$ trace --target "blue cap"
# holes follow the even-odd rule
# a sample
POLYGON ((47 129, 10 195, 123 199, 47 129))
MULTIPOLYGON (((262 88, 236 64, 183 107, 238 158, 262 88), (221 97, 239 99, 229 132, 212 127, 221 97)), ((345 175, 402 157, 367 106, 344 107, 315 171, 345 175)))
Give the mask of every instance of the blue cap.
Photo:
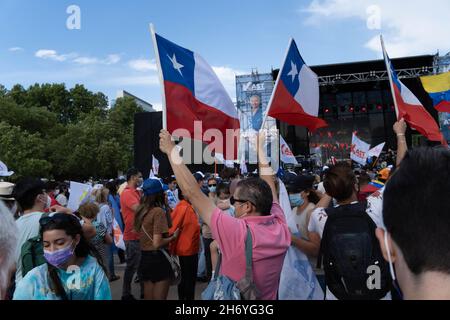
POLYGON ((162 183, 161 179, 155 178, 149 178, 144 181, 142 188, 143 191, 145 196, 157 194, 168 190, 169 189, 167 185, 162 183))

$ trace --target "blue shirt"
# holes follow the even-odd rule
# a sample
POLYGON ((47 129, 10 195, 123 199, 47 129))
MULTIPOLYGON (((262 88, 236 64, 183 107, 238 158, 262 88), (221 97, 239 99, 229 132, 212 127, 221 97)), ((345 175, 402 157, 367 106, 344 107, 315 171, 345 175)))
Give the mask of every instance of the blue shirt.
MULTIPOLYGON (((103 270, 95 258, 88 256, 79 268, 79 271, 73 270, 70 272, 65 270, 57 269, 59 277, 69 300, 112 300, 109 281, 103 270)), ((28 272, 24 278, 19 282, 13 296, 13 300, 62 300, 56 295, 51 288, 51 280, 49 276, 47 264, 43 264, 28 272)))
POLYGON ((262 125, 263 115, 262 109, 260 106, 257 111, 254 115, 252 113, 252 126, 254 130, 258 131, 261 129, 262 125))

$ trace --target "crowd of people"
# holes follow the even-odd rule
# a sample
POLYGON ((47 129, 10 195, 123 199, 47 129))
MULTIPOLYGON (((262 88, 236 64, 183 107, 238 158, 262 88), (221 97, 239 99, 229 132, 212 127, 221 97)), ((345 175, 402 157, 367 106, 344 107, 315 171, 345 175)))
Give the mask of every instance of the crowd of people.
POLYGON ((368 168, 352 168, 351 163, 338 163, 315 172, 272 171, 263 148, 264 134, 260 134, 258 148, 258 175, 241 175, 234 168, 227 168, 219 175, 192 172, 183 163, 169 132, 162 130, 160 136, 160 149, 169 159, 174 175, 163 179, 156 177, 144 179, 141 172, 134 168, 129 169, 125 178, 95 184, 89 198, 74 212, 67 207, 70 196, 67 184, 47 182, 34 178, 23 178, 15 184, 0 181, 0 299, 31 300, 108 300, 112 298, 110 283, 120 279, 122 283, 122 300, 136 300, 131 290, 134 279, 140 282, 141 300, 167 300, 170 286, 177 285, 179 300, 194 300, 197 281, 206 281, 214 299, 227 298, 226 288, 219 285, 227 283, 245 299, 275 300, 279 298, 280 278, 288 249, 298 250, 308 258, 308 266, 320 285, 324 299, 360 299, 450 299, 450 208, 447 198, 450 193, 450 151, 446 148, 419 148, 408 151, 405 137, 406 125, 402 119, 393 128, 397 138, 396 160, 368 168), (125 252, 117 248, 114 241, 113 219, 122 227, 125 252), (122 279, 115 273, 115 253, 126 266, 122 279), (287 224, 292 217, 296 228, 295 232, 287 224), (285 199, 289 204, 287 209, 283 204, 285 199), (205 269, 201 278, 199 268, 205 269))

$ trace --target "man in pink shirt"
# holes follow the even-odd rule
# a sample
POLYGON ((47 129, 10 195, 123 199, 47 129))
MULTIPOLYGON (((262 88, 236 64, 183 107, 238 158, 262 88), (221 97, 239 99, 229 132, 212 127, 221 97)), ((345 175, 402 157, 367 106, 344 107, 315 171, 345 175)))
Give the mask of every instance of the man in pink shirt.
POLYGON ((160 149, 167 154, 179 186, 184 194, 192 204, 195 210, 206 224, 210 226, 213 237, 218 243, 222 253, 222 260, 221 273, 234 281, 238 281, 244 278, 246 266, 245 255, 245 242, 248 226, 252 235, 253 249, 253 280, 260 294, 260 299, 267 300, 273 300, 277 298, 278 286, 284 258, 291 241, 290 233, 285 220, 283 212, 279 204, 272 169, 267 165, 267 161, 261 147, 258 154, 260 178, 250 178, 239 182, 232 198, 232 202, 235 206, 235 218, 228 215, 215 206, 214 202, 202 193, 189 169, 184 165, 177 149, 171 139, 170 133, 162 129, 160 136, 160 149))

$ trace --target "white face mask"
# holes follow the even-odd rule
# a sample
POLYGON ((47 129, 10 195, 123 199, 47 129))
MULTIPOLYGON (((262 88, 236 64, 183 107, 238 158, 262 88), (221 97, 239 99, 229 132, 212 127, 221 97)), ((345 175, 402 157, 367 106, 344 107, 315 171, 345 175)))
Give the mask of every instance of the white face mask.
POLYGON ((391 257, 391 252, 388 241, 388 234, 387 230, 385 230, 384 235, 384 240, 387 252, 389 264, 391 276, 394 281, 396 280, 396 278, 394 270, 393 263, 391 257))
POLYGON ((231 206, 230 199, 224 199, 226 200, 218 199, 217 202, 217 207, 222 210, 225 210, 230 208, 231 206))
POLYGON ((44 196, 39 196, 39 201, 40 201, 44 204, 44 208, 43 210, 49 209, 51 206, 51 200, 50 196, 46 195, 42 195, 44 196))

